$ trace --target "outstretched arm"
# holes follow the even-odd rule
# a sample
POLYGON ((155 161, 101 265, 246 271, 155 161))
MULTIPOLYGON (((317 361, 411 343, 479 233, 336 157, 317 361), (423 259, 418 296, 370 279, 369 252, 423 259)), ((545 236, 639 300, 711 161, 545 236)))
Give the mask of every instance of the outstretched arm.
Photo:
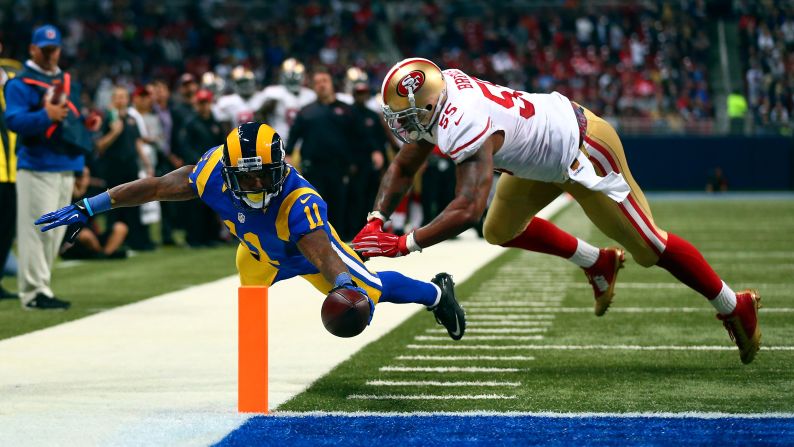
POLYGON ((380 185, 376 198, 373 210, 379 212, 386 218, 393 212, 413 183, 414 176, 433 150, 432 144, 421 141, 417 143, 407 144, 401 148, 385 173, 380 185))
POLYGON ((333 284, 340 273, 349 273, 348 269, 340 257, 333 249, 330 241, 327 235, 324 231, 318 230, 309 233, 300 238, 297 243, 298 248, 307 260, 318 269, 323 276, 329 283, 333 284))
POLYGON ((493 155, 501 146, 504 140, 504 134, 500 131, 491 135, 475 153, 460 163, 456 169, 457 182, 455 198, 432 222, 407 235, 399 236, 383 232, 381 216, 371 216, 369 222, 353 241, 354 248, 364 257, 374 257, 378 256, 395 257, 404 255, 438 243, 455 236, 478 222, 485 210, 493 176, 493 155))
POLYGON ((109 210, 113 208, 135 206, 151 201, 162 200, 186 200, 196 197, 196 193, 190 185, 188 178, 194 166, 185 166, 164 176, 141 179, 114 187, 110 190, 87 199, 82 199, 75 203, 41 216, 34 224, 39 225, 46 225, 40 229, 43 232, 59 226, 68 225, 67 236, 71 243, 90 217, 109 210))
POLYGON ((186 165, 161 177, 151 177, 137 180, 114 187, 108 191, 111 201, 112 208, 136 206, 152 201, 178 201, 189 200, 198 196, 195 191, 190 185, 188 178, 195 165, 186 165))
POLYGON ((459 164, 456 169, 456 196, 440 214, 427 225, 419 228, 414 233, 414 241, 422 248, 431 246, 456 236, 467 229, 477 224, 485 211, 493 177, 493 157, 490 138, 479 151, 459 164))

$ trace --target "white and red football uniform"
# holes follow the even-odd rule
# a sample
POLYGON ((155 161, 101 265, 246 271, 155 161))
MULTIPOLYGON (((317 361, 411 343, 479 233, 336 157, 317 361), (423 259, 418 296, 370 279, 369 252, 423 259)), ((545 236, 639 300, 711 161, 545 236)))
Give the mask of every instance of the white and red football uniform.
POLYGON ((213 106, 212 110, 214 118, 221 122, 230 122, 234 128, 246 122, 254 121, 254 115, 257 110, 253 101, 253 97, 247 100, 235 92, 227 95, 221 96, 213 106))
POLYGON ((316 93, 312 90, 302 86, 296 95, 283 85, 272 85, 267 87, 252 97, 251 103, 258 106, 256 111, 269 101, 275 101, 275 108, 269 118, 268 124, 272 126, 281 137, 283 141, 288 141, 289 131, 298 113, 302 108, 316 100, 316 93))
POLYGON ((616 201, 622 201, 631 190, 620 173, 609 173, 603 178, 596 174, 590 161, 579 149, 581 135, 578 120, 571 101, 561 93, 540 94, 517 91, 472 77, 457 69, 443 70, 447 94, 431 139, 447 155, 459 163, 475 153, 490 135, 498 131, 504 132, 504 143, 494 157, 494 168, 520 178, 548 182, 563 182, 570 179, 592 190, 604 192, 616 201))

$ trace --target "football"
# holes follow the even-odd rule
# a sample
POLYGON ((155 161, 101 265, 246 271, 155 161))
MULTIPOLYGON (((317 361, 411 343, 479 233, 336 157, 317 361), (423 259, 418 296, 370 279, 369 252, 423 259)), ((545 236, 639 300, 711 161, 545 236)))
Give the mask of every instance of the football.
POLYGON ((44 100, 54 105, 62 104, 66 102, 66 97, 63 85, 58 83, 53 86, 48 88, 45 94, 44 100))
POLYGON ((341 288, 331 291, 324 300, 321 310, 321 318, 326 329, 333 335, 346 338, 355 336, 361 333, 366 327, 369 321, 370 311, 369 299, 364 295, 354 290, 341 288))

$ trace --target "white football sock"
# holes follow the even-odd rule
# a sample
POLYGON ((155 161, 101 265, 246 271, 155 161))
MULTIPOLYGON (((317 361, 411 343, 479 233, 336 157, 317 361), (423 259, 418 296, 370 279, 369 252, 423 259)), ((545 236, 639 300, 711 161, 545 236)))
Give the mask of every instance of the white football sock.
POLYGON ((434 283, 430 282, 435 288, 437 292, 437 295, 435 300, 433 304, 429 306, 426 307, 431 308, 433 308, 439 304, 442 292, 440 288, 434 283))
POLYGON ((578 243, 574 255, 567 259, 578 266, 585 268, 591 267, 597 261, 600 252, 598 248, 582 240, 577 238, 578 243))
POLYGON ((722 284, 722 288, 717 296, 709 301, 720 314, 727 315, 733 312, 736 306, 737 301, 735 293, 723 280, 722 284))

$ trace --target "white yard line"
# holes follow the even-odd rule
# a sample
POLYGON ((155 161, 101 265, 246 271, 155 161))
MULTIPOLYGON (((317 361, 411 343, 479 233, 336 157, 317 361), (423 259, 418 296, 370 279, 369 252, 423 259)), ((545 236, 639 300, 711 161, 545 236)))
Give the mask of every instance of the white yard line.
MULTIPOLYGON (((722 345, 693 345, 689 346, 685 345, 650 345, 646 346, 640 345, 541 345, 533 344, 511 345, 463 345, 459 344, 451 345, 407 344, 406 348, 417 350, 533 350, 616 350, 639 351, 689 351, 732 351, 738 349, 734 346, 722 345)), ((760 346, 761 351, 794 351, 794 346, 760 346)))
MULTIPOLYGON (((516 334, 539 333, 545 332, 549 329, 545 327, 537 328, 491 328, 487 329, 481 328, 473 328, 469 326, 465 334, 516 334)), ((431 328, 424 331, 427 333, 435 333, 444 334, 448 332, 445 329, 437 328, 431 328)))
MULTIPOLYGON (((702 312, 711 313, 715 313, 714 309, 706 306, 700 307, 620 307, 616 305, 609 308, 609 313, 694 313, 702 312)), ((525 310, 526 312, 535 311, 543 313, 542 317, 546 319, 548 313, 593 313, 593 307, 539 307, 525 310)), ((496 320, 500 319, 521 320, 529 320, 533 317, 539 317, 542 315, 522 314, 511 314, 489 313, 487 314, 478 314, 475 318, 483 320, 496 320)), ((760 314, 769 313, 790 313, 794 312, 794 308, 780 307, 765 307, 760 308, 760 314)))
POLYGON ((475 330, 482 327, 516 327, 539 326, 549 326, 553 324, 553 321, 548 320, 536 321, 517 321, 495 320, 487 320, 489 321, 467 319, 467 330, 475 330))
MULTIPOLYGON (((518 341, 541 340, 545 337, 542 335, 518 336, 507 335, 509 336, 492 335, 474 336, 466 335, 464 340, 471 341, 518 341)), ((420 341, 436 341, 449 340, 449 336, 424 336, 420 335, 414 337, 415 340, 420 341)))
POLYGON ((384 372, 418 372, 441 373, 461 372, 470 373, 497 373, 516 372, 523 371, 523 369, 517 368, 480 367, 419 367, 397 366, 384 366, 379 368, 379 371, 384 372))
POLYGON ((366 382, 366 385, 371 386, 412 386, 427 387, 431 386, 450 387, 456 387, 460 386, 467 387, 517 387, 521 385, 521 382, 489 381, 452 381, 448 382, 442 381, 400 381, 378 380, 371 380, 366 382))
POLYGON ((531 361, 536 359, 532 356, 515 355, 509 356, 478 355, 474 356, 455 356, 405 355, 400 355, 395 357, 396 360, 416 360, 420 361, 424 360, 431 361, 500 361, 531 361))
POLYGON ((427 394, 417 395, 404 395, 400 394, 384 395, 376 395, 369 394, 365 395, 351 395, 347 396, 347 399, 356 400, 491 400, 514 399, 518 396, 512 395, 492 394, 470 395, 461 394, 455 395, 431 395, 427 394))

